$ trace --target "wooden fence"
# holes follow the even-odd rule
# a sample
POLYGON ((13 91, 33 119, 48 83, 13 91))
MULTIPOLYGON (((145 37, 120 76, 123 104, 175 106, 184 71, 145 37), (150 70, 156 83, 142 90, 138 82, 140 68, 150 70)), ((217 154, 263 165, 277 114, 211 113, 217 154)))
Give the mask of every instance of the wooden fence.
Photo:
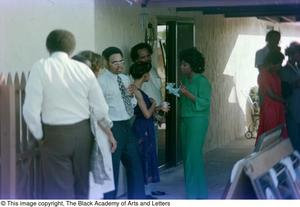
POLYGON ((38 144, 31 134, 29 132, 22 116, 22 106, 24 102, 25 93, 26 77, 25 73, 12 75, 11 74, 5 75, 0 73, 0 198, 10 199, 9 198, 27 199, 39 198, 40 187, 41 182, 38 144))

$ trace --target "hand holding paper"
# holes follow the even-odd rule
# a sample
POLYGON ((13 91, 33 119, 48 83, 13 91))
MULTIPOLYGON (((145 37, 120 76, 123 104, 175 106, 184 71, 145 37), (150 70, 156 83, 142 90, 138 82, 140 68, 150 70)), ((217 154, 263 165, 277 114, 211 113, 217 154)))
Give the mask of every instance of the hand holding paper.
POLYGON ((172 94, 176 96, 176 97, 180 97, 179 91, 180 89, 176 87, 175 88, 175 83, 167 83, 167 84, 166 88, 169 94, 172 94))

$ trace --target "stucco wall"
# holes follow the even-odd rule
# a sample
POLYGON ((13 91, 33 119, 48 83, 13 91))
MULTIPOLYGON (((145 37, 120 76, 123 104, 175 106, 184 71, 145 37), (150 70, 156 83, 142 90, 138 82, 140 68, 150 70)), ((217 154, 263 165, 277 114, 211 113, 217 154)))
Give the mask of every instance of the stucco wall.
MULTIPOLYGON (((140 7, 134 5, 130 6, 126 1, 116 0, 111 1, 109 0, 103 0, 99 1, 96 1, 96 15, 95 17, 96 21, 95 26, 96 24, 96 50, 101 54, 106 47, 113 46, 119 47, 124 52, 125 60, 129 60, 129 52, 131 47, 139 41, 143 41, 143 31, 141 28, 141 24, 139 16, 140 11, 141 11, 140 7)), ((128 61, 125 62, 128 64, 128 61)))
POLYGON ((280 44, 283 53, 287 45, 294 40, 299 40, 299 25, 291 24, 275 24, 253 18, 225 18, 222 16, 211 16, 195 15, 196 41, 196 45, 204 54, 206 58, 206 75, 211 82, 213 89, 210 126, 208 131, 205 150, 209 150, 223 145, 233 139, 240 137, 244 138, 245 128, 247 123, 246 110, 246 100, 250 87, 256 85, 258 71, 254 66, 255 51, 265 46, 265 35, 270 27, 281 31, 282 35, 282 39, 280 44))
POLYGON ((240 71, 256 72, 254 65, 254 58, 255 50, 250 51, 247 43, 235 53, 235 57, 231 57, 240 35, 249 34, 258 34, 258 31, 263 31, 261 33, 265 34, 265 24, 254 18, 242 18, 226 19, 222 16, 206 16, 198 15, 196 18, 196 46, 202 51, 206 58, 206 75, 212 84, 213 90, 211 108, 211 114, 210 125, 207 136, 206 145, 206 150, 213 149, 226 143, 235 138, 243 136, 245 128, 245 118, 242 107, 238 101, 239 92, 236 88, 237 81, 235 75, 240 71), (241 64, 241 62, 248 62, 248 64, 241 64))
MULTIPOLYGON (((131 5, 124 0, 95 0, 95 25, 96 51, 101 54, 103 50, 107 47, 112 46, 116 46, 120 48, 124 53, 125 62, 127 66, 131 63, 129 55, 130 50, 132 46, 140 42, 144 41, 144 30, 148 22, 151 22, 155 28, 157 21, 157 16, 176 16, 175 8, 142 8, 137 4, 131 5)), ((153 58, 154 65, 157 59, 153 58)), ((154 56, 156 55, 156 51, 154 51, 154 56)))
POLYGON ((0 40, 1 44, 0 55, 0 71, 3 72, 28 71, 33 63, 40 58, 48 56, 45 46, 45 41, 47 36, 51 30, 60 28, 69 30, 75 35, 77 42, 76 52, 77 51, 85 49, 94 49, 95 45, 95 37, 94 0, 10 0, 0 0, 0 24, 1 31, 0 40))

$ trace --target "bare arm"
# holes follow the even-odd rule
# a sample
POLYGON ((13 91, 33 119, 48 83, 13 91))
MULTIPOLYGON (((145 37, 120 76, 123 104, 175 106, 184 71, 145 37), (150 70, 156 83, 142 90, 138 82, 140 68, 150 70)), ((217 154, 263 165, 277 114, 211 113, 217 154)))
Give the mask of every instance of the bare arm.
POLYGON ((142 112, 145 118, 148 119, 155 113, 156 109, 156 102, 152 99, 153 100, 152 103, 151 107, 148 109, 145 102, 144 101, 142 94, 139 90, 136 90, 135 95, 135 96, 137 100, 138 105, 142 112))
POLYGON ((117 147, 117 142, 111 130, 109 125, 104 121, 98 121, 97 123, 98 125, 103 131, 106 135, 109 142, 110 142, 111 146, 111 152, 114 153, 116 151, 117 147))
POLYGON ((110 128, 111 127, 105 126, 104 126, 99 122, 98 121, 98 125, 103 131, 107 136, 108 139, 111 145, 111 151, 112 153, 115 152, 116 148, 117 148, 117 141, 116 141, 110 128))

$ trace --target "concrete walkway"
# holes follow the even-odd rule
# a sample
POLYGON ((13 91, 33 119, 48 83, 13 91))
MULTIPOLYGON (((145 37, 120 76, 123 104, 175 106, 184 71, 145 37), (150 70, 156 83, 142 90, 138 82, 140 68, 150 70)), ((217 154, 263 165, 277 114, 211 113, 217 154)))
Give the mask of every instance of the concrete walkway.
MULTIPOLYGON (((208 188, 209 196, 210 199, 220 199, 222 195, 227 182, 230 176, 231 170, 235 162, 241 159, 252 152, 254 144, 254 139, 247 140, 246 138, 242 138, 235 140, 224 146, 206 153, 205 157, 206 165, 206 172, 208 188)), ((161 174, 161 182, 155 185, 155 189, 167 192, 167 195, 158 197, 160 199, 185 199, 184 181, 183 172, 183 168, 180 164, 179 166, 165 170, 161 174)))

